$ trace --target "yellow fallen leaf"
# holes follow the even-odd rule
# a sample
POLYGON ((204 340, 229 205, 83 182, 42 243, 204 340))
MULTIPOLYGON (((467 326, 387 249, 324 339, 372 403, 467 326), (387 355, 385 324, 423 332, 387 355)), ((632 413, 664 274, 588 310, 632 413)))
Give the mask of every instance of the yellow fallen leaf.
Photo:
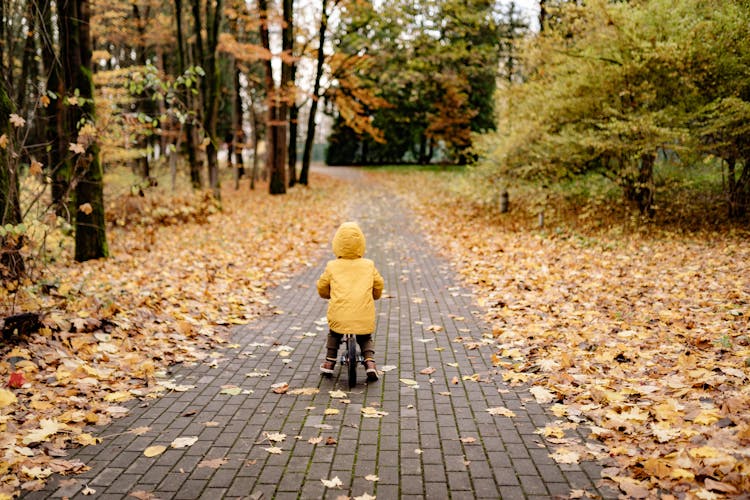
POLYGON ((339 413, 339 410, 334 408, 328 408, 324 411, 324 415, 335 415, 339 413))
POLYGON ((126 391, 119 391, 107 394, 104 398, 105 401, 110 402, 125 402, 131 400, 134 396, 130 392, 126 391))
POLYGON ((53 473, 52 469, 46 468, 42 468, 38 466, 31 468, 24 466, 21 468, 21 472, 27 476, 36 479, 43 479, 49 477, 53 473))
POLYGON ((156 446, 151 446, 145 449, 143 453, 145 456, 150 458, 153 457, 160 455, 165 451, 166 451, 167 447, 163 445, 154 445, 156 446))
POLYGON ((90 434, 86 433, 83 433, 75 436, 74 441, 84 446, 96 445, 102 442, 102 438, 94 437, 90 434))
POLYGON ((4 389, 0 389, 0 408, 6 407, 17 402, 17 399, 14 393, 8 390, 4 389))
POLYGON ((560 464, 576 464, 580 462, 581 458, 580 454, 578 452, 562 447, 557 450, 553 453, 549 455, 555 461, 560 464))
POLYGON ((271 454, 281 454, 283 450, 280 448, 275 446, 271 446, 273 447, 264 448, 264 450, 271 454))
POLYGON ((22 440, 23 444, 28 444, 46 441, 49 437, 61 431, 69 430, 68 426, 53 419, 42 419, 40 422, 40 428, 33 431, 24 436, 22 440))
POLYGON ((402 378, 401 377, 400 381, 405 384, 411 386, 418 385, 418 382, 412 379, 402 378))
POLYGON ((515 417, 516 415, 513 411, 507 408, 503 407, 496 407, 492 408, 489 408, 485 411, 487 411, 492 415, 499 415, 509 417, 515 417))
POLYGON ((332 391, 329 391, 329 395, 333 398, 346 398, 347 394, 344 392, 340 390, 336 390, 332 391))

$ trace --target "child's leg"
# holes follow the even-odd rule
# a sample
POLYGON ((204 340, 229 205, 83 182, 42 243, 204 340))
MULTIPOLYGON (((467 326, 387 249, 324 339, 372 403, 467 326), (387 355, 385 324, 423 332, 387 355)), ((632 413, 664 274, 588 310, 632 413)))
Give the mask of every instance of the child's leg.
POLYGON ((359 344, 360 350, 365 360, 371 359, 370 360, 374 359, 374 344, 371 333, 366 335, 356 335, 356 339, 358 344, 359 344))
POLYGON ((333 331, 329 331, 326 344, 327 352, 326 359, 320 367, 321 374, 328 375, 333 375, 339 348, 343 335, 337 333, 333 331))
POLYGON ((377 368, 374 359, 374 344, 371 333, 366 335, 357 335, 356 338, 365 361, 365 368, 368 381, 374 381, 378 380, 377 368))
POLYGON ((327 339, 327 359, 335 362, 337 359, 339 349, 341 341, 342 341, 343 335, 330 330, 327 339))

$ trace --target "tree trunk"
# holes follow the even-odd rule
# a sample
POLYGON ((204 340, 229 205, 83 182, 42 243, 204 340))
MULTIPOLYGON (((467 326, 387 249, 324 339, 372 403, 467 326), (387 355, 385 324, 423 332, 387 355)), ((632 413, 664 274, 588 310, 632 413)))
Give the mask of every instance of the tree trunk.
POLYGON ((236 184, 235 189, 239 188, 239 181, 245 174, 243 155, 245 139, 243 127, 243 108, 241 92, 240 74, 240 70, 235 59, 234 64, 234 90, 233 123, 233 129, 232 146, 228 153, 229 158, 231 163, 232 154, 234 154, 234 160, 236 171, 236 184))
POLYGON ((250 113, 252 132, 253 155, 250 182, 250 189, 255 190, 255 182, 257 178, 258 172, 259 159, 258 148, 260 132, 258 126, 259 121, 258 118, 258 114, 254 102, 251 102, 249 107, 250 113))
MULTIPOLYGON (((71 94, 77 89, 83 101, 78 107, 70 106, 66 109, 72 119, 68 120, 70 138, 78 136, 77 125, 82 122, 92 123, 95 119, 94 92, 92 77, 90 25, 90 5, 88 0, 63 0, 58 3, 61 39, 61 56, 66 94, 71 94)), ((75 143, 88 142, 85 154, 78 155, 77 161, 83 171, 77 181, 75 191, 77 209, 75 216, 75 260, 79 262, 108 256, 108 247, 106 238, 103 193, 103 172, 99 157, 99 148, 94 138, 86 139, 78 137, 75 143)))
MULTIPOLYGON (((190 176, 191 184, 194 189, 202 189, 202 182, 199 163, 198 163, 192 118, 188 118, 185 124, 184 130, 185 136, 185 145, 187 150, 190 176)), ((178 74, 184 74, 187 65, 183 26, 182 0, 175 0, 175 8, 178 54, 178 74)), ((182 95, 188 110, 193 108, 193 103, 192 94, 187 90, 183 90, 182 95)), ((175 154, 178 154, 179 150, 175 149, 175 154)), ((179 145, 179 138, 175 143, 179 145)))
POLYGON ((327 30, 328 18, 328 14, 327 10, 328 0, 322 0, 322 9, 321 20, 319 30, 319 43, 317 53, 317 59, 316 68, 310 113, 308 117, 308 121, 299 182, 304 185, 308 185, 308 177, 311 155, 314 144, 316 122, 315 121, 319 98, 321 80, 323 71, 324 57, 325 35, 327 30))
POLYGON ((70 174, 69 163, 64 161, 67 155, 67 146, 64 140, 66 127, 65 123, 64 90, 64 82, 61 76, 61 69, 60 62, 55 53, 52 33, 57 29, 53 26, 51 0, 40 0, 36 2, 38 20, 40 28, 41 56, 44 71, 47 76, 46 92, 53 93, 58 97, 53 98, 43 112, 44 114, 43 133, 46 147, 45 168, 51 180, 51 202, 57 215, 64 218, 68 221, 72 221, 72 216, 68 206, 70 186, 70 174))
MULTIPOLYGON (((139 7, 137 3, 133 3, 133 14, 139 38, 139 43, 144 45, 137 47, 137 61, 140 66, 146 66, 147 62, 145 42, 145 37, 146 33, 145 26, 149 11, 148 7, 142 19, 139 7)), ((136 148, 141 150, 140 155, 137 160, 138 167, 137 174, 144 179, 150 178, 150 166, 148 154, 148 134, 142 133, 138 135, 136 142, 136 148)), ((138 95, 138 111, 148 116, 153 116, 153 109, 150 92, 145 90, 138 95)))
MULTIPOLYGON (((268 105, 268 117, 266 159, 267 168, 270 174, 269 194, 286 194, 286 188, 285 175, 286 171, 285 152, 286 147, 285 134, 285 118, 281 113, 281 99, 273 79, 272 60, 268 59, 265 63, 265 81, 268 105)), ((258 0, 261 21, 260 30, 261 45, 270 52, 268 5, 267 0, 258 0)))
POLYGON ((742 169, 738 178, 736 173, 737 167, 737 163, 736 158, 732 157, 727 159, 728 173, 727 197, 728 201, 728 215, 730 219, 740 219, 748 214, 748 205, 750 205, 750 166, 748 162, 750 158, 745 159, 742 169))
POLYGON ((639 159, 636 172, 628 175, 624 178, 623 192, 626 199, 635 204, 641 214, 649 216, 653 215, 652 205, 653 203, 653 168, 655 160, 655 154, 651 153, 642 153, 639 159))
MULTIPOLYGON (((4 226, 8 224, 14 226, 22 222, 19 193, 19 183, 17 167, 17 163, 13 158, 13 142, 10 138, 15 135, 11 128, 9 116, 15 109, 9 95, 10 93, 4 78, 0 78, 0 136, 5 135, 10 140, 6 148, 0 148, 0 225, 4 226)), ((23 243, 21 237, 3 236, 0 240, 0 281, 8 280, 17 280, 23 276, 25 269, 23 259, 20 253, 23 243)))
POLYGON ((217 52, 220 24, 223 11, 222 0, 206 3, 206 17, 207 31, 206 50, 204 56, 206 70, 204 103, 205 109, 204 124, 209 141, 206 149, 210 186, 216 200, 221 198, 218 158, 217 154, 219 142, 217 135, 217 128, 221 81, 220 70, 217 60, 217 52), (210 7, 213 2, 213 9, 210 7))
POLYGON ((294 41, 293 22, 293 0, 283 0, 283 13, 284 25, 282 31, 282 77, 281 82, 282 94, 282 105, 280 113, 282 121, 288 119, 289 135, 289 145, 287 149, 288 161, 288 187, 293 187, 297 181, 296 168, 296 126, 292 124, 292 115, 295 111, 296 103, 295 81, 296 73, 296 65, 293 60, 294 41))

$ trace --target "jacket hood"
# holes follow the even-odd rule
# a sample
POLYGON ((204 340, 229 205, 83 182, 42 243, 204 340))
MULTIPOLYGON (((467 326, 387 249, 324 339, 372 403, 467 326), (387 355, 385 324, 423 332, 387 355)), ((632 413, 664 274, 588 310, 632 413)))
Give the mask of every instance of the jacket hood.
POLYGON ((354 259, 364 257, 366 246, 365 236, 356 222, 345 222, 339 227, 334 236, 332 246, 334 254, 337 258, 354 259))

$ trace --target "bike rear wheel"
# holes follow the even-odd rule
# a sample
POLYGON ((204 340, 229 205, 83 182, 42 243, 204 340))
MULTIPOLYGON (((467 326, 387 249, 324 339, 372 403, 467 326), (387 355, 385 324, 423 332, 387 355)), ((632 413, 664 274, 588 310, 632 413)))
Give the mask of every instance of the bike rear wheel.
POLYGON ((348 384, 351 389, 356 385, 356 375, 358 359, 357 358, 357 344, 355 339, 353 335, 348 337, 347 338, 347 354, 348 376, 348 384))

